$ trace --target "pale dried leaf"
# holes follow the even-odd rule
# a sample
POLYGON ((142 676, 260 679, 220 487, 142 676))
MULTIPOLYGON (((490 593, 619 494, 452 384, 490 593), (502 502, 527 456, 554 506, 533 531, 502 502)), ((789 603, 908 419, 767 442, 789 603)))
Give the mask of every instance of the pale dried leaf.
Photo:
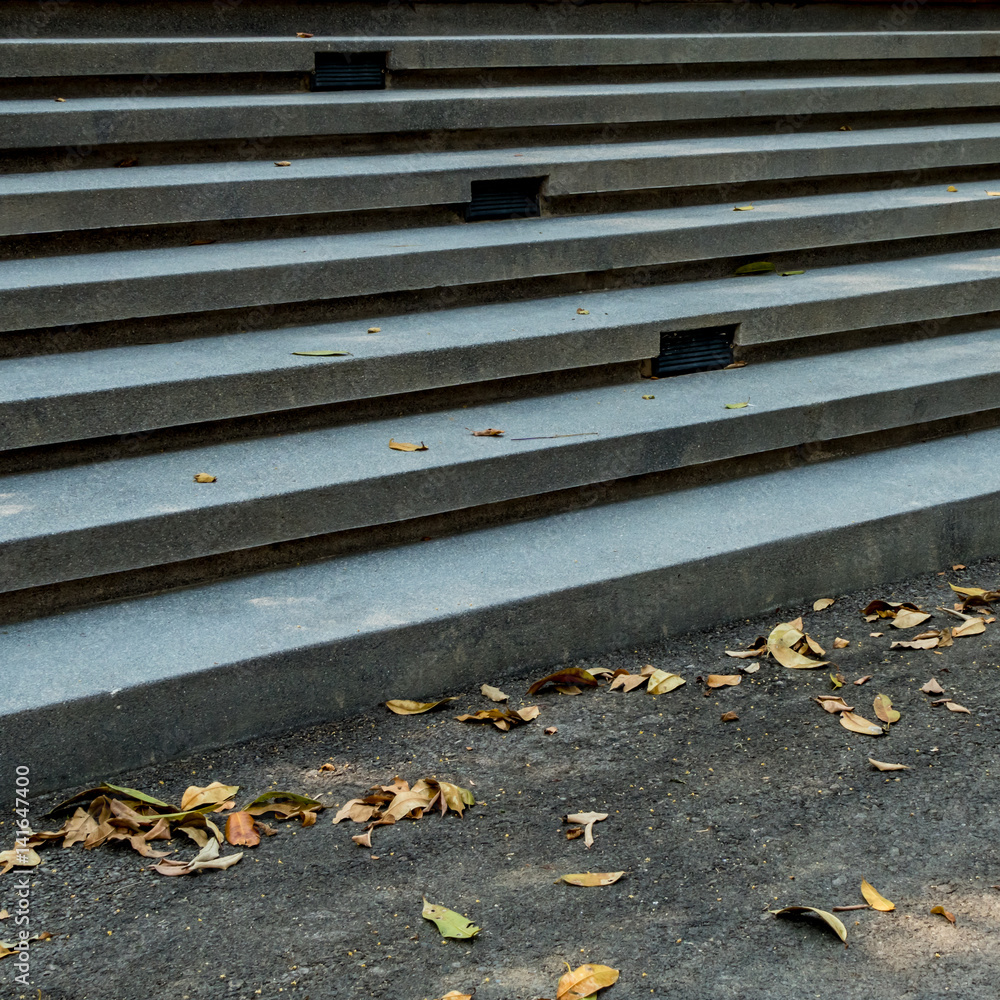
POLYGON ((830 607, 835 603, 835 599, 831 598, 823 598, 814 602, 813 607, 813 611, 822 611, 830 607))
POLYGON ((559 694, 569 696, 581 695, 583 693, 581 688, 575 685, 564 685, 556 684, 555 688, 559 694))
POLYGON ((871 679, 873 675, 866 675, 857 679, 852 683, 857 686, 862 685, 866 683, 871 679))
POLYGON ((540 709, 536 706, 529 706, 522 709, 516 710, 515 714, 521 718, 525 723, 534 719, 540 714, 540 709))
POLYGON ((908 641, 892 641, 890 648, 928 649, 932 649, 938 646, 940 638, 934 637, 926 639, 919 639, 908 641))
POLYGON ((585 845, 588 849, 594 844, 593 827, 596 822, 603 821, 608 818, 608 814, 595 812, 585 812, 567 815, 566 822, 576 824, 580 824, 584 829, 585 845))
POLYGON ((742 675, 727 675, 709 674, 706 679, 706 685, 710 688, 717 688, 725 686, 735 686, 740 684, 742 680, 742 675))
POLYGON ((451 701, 458 700, 458 696, 451 696, 437 701, 426 703, 403 699, 388 700, 385 704, 393 713, 401 715, 409 715, 422 714, 451 701))
POLYGON ((626 693, 646 683, 649 677, 640 674, 632 674, 623 669, 615 672, 610 685, 609 690, 615 690, 620 688, 626 693))
POLYGON ((422 441, 419 445, 407 442, 397 442, 390 438, 389 445, 389 449, 405 452, 415 452, 428 450, 427 446, 422 441))
POLYGON ((493 428, 488 428, 481 431, 471 431, 472 436, 483 437, 499 437, 505 434, 504 430, 493 428))
POLYGON ((831 714, 835 714, 846 711, 853 711, 853 707, 846 704, 842 697, 838 695, 823 695, 813 699, 826 711, 831 714))
POLYGON ((910 628, 920 624, 929 619, 931 615, 925 612, 903 608, 897 612, 891 623, 893 627, 900 629, 910 628))
POLYGON ((189 786, 184 792, 181 803, 181 811, 195 810, 206 805, 216 805, 226 801, 238 792, 240 786, 224 785, 217 781, 203 787, 189 786))
POLYGON ((530 696, 536 693, 547 684, 580 685, 591 687, 597 687, 598 681, 594 676, 584 669, 576 667, 562 669, 535 682, 529 687, 527 692, 530 696))
POLYGON ((896 763, 889 763, 878 761, 871 758, 867 758, 870 764, 880 771, 893 771, 910 769, 909 765, 905 765, 896 763))
POLYGON ((568 874, 561 876, 559 880, 571 885, 588 887, 605 886, 618 881, 625 874, 624 870, 619 872, 568 874))
POLYGON ((652 695, 658 695, 668 693, 673 690, 686 683, 685 679, 679 675, 661 670, 655 670, 649 675, 647 688, 647 692, 652 695))
POLYGON ((15 867, 35 867, 41 863, 41 857, 31 848, 21 848, 0 852, 0 865, 4 866, 0 871, 0 875, 5 874, 15 867))
POLYGON ((891 699, 886 695, 880 693, 875 698, 873 704, 873 710, 877 718, 888 725, 897 722, 900 717, 900 713, 892 707, 891 699))
POLYGON ((970 710, 955 702, 950 700, 945 703, 945 706, 949 711, 957 713, 971 714, 970 710))
POLYGON ((852 712, 842 712, 839 717, 841 725, 850 731, 865 735, 876 736, 884 735, 881 727, 852 712))
POLYGON ((754 662, 744 666, 741 668, 745 674, 753 674, 760 670, 760 662, 754 662))
POLYGON ((919 689, 926 694, 943 694, 944 690, 934 676, 919 689))
POLYGON ((931 914, 941 915, 951 923, 956 924, 956 919, 953 913, 950 912, 940 905, 936 905, 930 910, 931 914))
POLYGON ((566 973, 559 979, 556 996, 556 1000, 590 1000, 597 991, 612 985, 619 979, 619 970, 604 965, 586 964, 566 973))
POLYGON ((850 641, 843 638, 838 637, 834 639, 833 646, 836 649, 841 649, 846 648, 850 645, 850 641))
POLYGON ((486 684, 481 685, 481 694, 485 696, 494 702, 502 702, 508 700, 509 696, 496 687, 486 684))
POLYGON ((359 846, 371 849, 372 847, 371 838, 372 830, 371 828, 364 833, 357 835, 353 835, 351 839, 359 846))
POLYGON ((847 945, 847 931, 842 921, 830 912, 809 906, 790 906, 775 910, 768 911, 777 916, 789 914, 797 914, 807 912, 819 916, 830 929, 834 931, 843 943, 847 945))
POLYGON ((198 483, 213 483, 217 481, 217 478, 213 475, 206 473, 199 473, 194 475, 193 480, 198 483))
POLYGON ((781 623, 772 630, 767 639, 767 649, 775 659, 785 667, 793 669, 809 669, 825 665, 826 661, 810 658, 792 648, 806 638, 801 631, 801 618, 793 622, 781 623))
POLYGON ((738 721, 739 717, 735 711, 729 711, 724 713, 720 717, 721 721, 725 722, 738 721))
POLYGON ((984 621, 980 619, 971 619, 951 628, 951 633, 953 637, 962 637, 980 634, 984 633, 986 629, 984 621))

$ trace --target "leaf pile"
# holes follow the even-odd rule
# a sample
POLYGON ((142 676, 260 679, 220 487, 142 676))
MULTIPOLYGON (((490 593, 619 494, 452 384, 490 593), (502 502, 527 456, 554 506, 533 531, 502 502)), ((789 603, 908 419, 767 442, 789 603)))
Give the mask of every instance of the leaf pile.
POLYGON ((679 675, 655 668, 651 665, 645 665, 639 674, 633 674, 623 668, 616 669, 612 675, 609 690, 615 690, 620 688, 624 693, 646 685, 647 694, 656 695, 667 693, 686 683, 685 679, 679 675))
POLYGON ((348 819, 356 823, 368 825, 365 833, 352 838, 359 846, 371 847, 371 833, 375 826, 392 825, 402 819, 418 820, 435 809, 443 816, 450 810, 462 817, 465 807, 475 805, 475 796, 469 789, 433 778, 421 778, 411 787, 407 781, 397 777, 391 785, 377 785, 372 787, 367 797, 350 799, 337 813, 331 822, 335 825, 348 819))
POLYGON ((471 723, 490 722, 502 731, 508 731, 511 727, 531 721, 537 717, 540 711, 537 706, 529 706, 522 709, 489 709, 470 714, 465 714, 455 717, 458 721, 471 723))
POLYGON ((783 666, 793 669, 809 669, 827 665, 828 661, 820 658, 825 656, 825 650, 814 640, 802 631, 803 625, 802 618, 790 622, 781 623, 772 630, 766 641, 767 652, 783 666))

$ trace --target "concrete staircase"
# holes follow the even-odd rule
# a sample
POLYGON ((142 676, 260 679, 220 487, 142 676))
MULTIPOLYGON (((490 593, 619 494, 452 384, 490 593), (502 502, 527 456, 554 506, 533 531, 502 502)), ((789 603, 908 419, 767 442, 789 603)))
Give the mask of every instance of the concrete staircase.
POLYGON ((36 791, 210 746, 335 717, 387 697, 420 697, 594 652, 1000 551, 1000 196, 1000 72, 1000 7, 922 7, 897 31, 883 7, 680 4, 557 6, 479 3, 380 7, 359 3, 53 4, 40 28, 36 5, 8 0, 0 20, 0 328, 0 650, 3 759, 31 763, 36 791), (715 350, 710 370, 653 379, 685 360, 715 350), (326 78, 376 81, 379 89, 311 90, 326 78), (427 451, 391 451, 389 440, 426 444, 427 451), (738 268, 763 260, 774 270, 737 276, 738 268))

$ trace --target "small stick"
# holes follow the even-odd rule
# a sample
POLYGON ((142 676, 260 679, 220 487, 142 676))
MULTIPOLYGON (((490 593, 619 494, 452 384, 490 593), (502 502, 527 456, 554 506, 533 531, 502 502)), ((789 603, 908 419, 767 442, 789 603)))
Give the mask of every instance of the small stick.
POLYGON ((580 432, 582 433, 547 435, 531 437, 515 438, 508 440, 517 441, 521 441, 545 439, 558 438, 565 438, 579 436, 597 435, 599 432, 580 432))
POLYGON ((978 616, 967 615, 962 613, 951 610, 942 606, 938 606, 936 609, 957 617, 966 621, 971 620, 975 620, 978 616))
POLYGON ((845 906, 835 906, 831 907, 831 912, 839 912, 859 910, 864 909, 868 909, 870 908, 869 904, 860 904, 845 906))

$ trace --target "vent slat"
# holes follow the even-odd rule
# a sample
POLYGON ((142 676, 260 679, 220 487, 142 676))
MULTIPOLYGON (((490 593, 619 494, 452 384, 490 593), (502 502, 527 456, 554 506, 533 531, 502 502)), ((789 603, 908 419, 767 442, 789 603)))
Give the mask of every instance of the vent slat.
POLYGON ((735 326, 705 328, 701 330, 672 332, 661 334, 661 348, 659 356, 652 360, 650 373, 658 378, 722 369, 734 362, 732 345, 735 335, 735 326))
POLYGON ((540 216, 539 195, 543 178, 518 178, 480 181, 473 181, 471 185, 471 200, 465 209, 465 221, 479 221, 536 217, 540 216))
POLYGON ((365 53, 316 53, 312 87, 315 91, 356 90, 385 89, 386 52, 365 53))

